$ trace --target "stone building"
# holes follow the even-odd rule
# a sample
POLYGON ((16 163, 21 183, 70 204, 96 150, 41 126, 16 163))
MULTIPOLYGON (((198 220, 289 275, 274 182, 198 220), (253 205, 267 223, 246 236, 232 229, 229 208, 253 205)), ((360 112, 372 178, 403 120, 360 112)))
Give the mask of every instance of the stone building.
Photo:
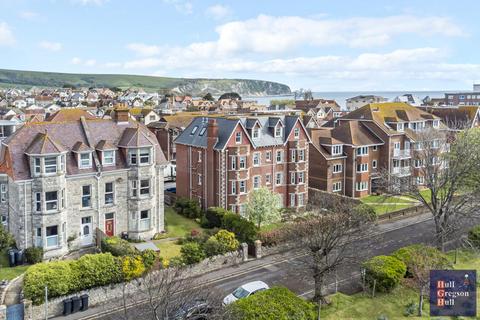
POLYGON ((309 136, 299 116, 262 116, 253 118, 235 117, 226 117, 210 118, 198 117, 181 133, 175 141, 177 149, 177 195, 198 200, 203 208, 214 206, 222 207, 241 214, 245 213, 249 192, 257 188, 266 187, 281 196, 283 206, 298 209, 307 205, 308 189, 308 180, 309 136))
POLYGON ((117 109, 113 119, 87 119, 81 116, 78 120, 29 123, 2 142, 0 158, 0 211, 9 231, 13 234, 20 249, 36 246, 44 247, 46 258, 64 255, 71 248, 93 245, 95 229, 99 228, 109 236, 127 234, 132 238, 147 239, 164 230, 163 177, 164 155, 154 135, 144 126, 132 120, 126 109, 117 109))

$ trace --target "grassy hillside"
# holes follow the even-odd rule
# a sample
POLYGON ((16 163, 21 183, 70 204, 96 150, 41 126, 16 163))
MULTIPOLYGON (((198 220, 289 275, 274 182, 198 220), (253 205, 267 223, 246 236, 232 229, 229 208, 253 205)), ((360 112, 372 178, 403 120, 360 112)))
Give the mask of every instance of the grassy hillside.
POLYGON ((81 87, 118 87, 124 89, 132 87, 143 88, 147 90, 156 90, 168 91, 172 90, 182 93, 187 93, 195 95, 200 95, 210 92, 215 95, 231 91, 237 92, 242 95, 274 95, 290 93, 290 88, 283 84, 273 82, 257 80, 233 79, 191 79, 147 76, 129 75, 97 74, 76 74, 45 72, 10 70, 0 69, 0 86, 4 87, 6 86, 10 87, 14 86, 25 87, 37 86, 40 87, 61 87, 66 84, 81 87))

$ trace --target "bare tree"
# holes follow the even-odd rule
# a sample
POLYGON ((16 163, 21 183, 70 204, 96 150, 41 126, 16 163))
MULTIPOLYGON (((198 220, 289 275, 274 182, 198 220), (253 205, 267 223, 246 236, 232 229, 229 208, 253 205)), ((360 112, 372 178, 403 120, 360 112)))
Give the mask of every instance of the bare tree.
POLYGON ((422 131, 411 132, 411 137, 413 141, 412 159, 395 163, 390 171, 382 171, 381 185, 385 191, 410 197, 420 202, 431 214, 435 223, 435 232, 436 244, 439 249, 444 251, 445 243, 451 233, 457 229, 459 223, 463 217, 470 216, 480 208, 478 197, 480 190, 480 133, 476 130, 470 129, 458 132, 454 135, 450 132, 430 128, 422 131))
POLYGON ((303 96, 304 100, 313 100, 313 94, 311 90, 309 89, 308 89, 303 92, 303 96))
POLYGON ((342 264, 356 255, 351 250, 352 240, 359 236, 374 221, 375 217, 374 212, 364 209, 367 207, 354 207, 348 202, 338 199, 334 210, 318 209, 319 207, 310 212, 302 219, 289 226, 288 230, 291 240, 297 243, 299 247, 305 248, 309 254, 310 258, 309 262, 315 284, 313 300, 319 302, 319 306, 325 301, 323 289, 327 276, 333 273, 342 264))

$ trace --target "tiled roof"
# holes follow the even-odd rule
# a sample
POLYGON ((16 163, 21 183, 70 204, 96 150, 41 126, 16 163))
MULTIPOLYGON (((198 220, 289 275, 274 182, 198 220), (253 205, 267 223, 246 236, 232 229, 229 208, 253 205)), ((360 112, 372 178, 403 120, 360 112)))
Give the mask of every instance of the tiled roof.
POLYGON ((67 151, 67 149, 57 142, 45 131, 45 133, 41 133, 39 132, 31 142, 28 147, 25 151, 26 154, 33 155, 57 154, 62 153, 67 151))
POLYGON ((453 129, 463 129, 467 127, 471 127, 473 124, 473 122, 478 115, 479 107, 475 106, 460 106, 458 107, 439 107, 435 108, 429 107, 418 107, 422 110, 430 113, 442 119, 442 122, 450 128, 453 129))
POLYGON ((126 128, 119 143, 120 148, 121 147, 129 148, 136 147, 134 148, 141 147, 151 146, 156 144, 156 139, 153 134, 148 131, 141 130, 140 127, 135 128, 126 128))
POLYGON ((47 121, 74 121, 79 120, 82 116, 86 118, 87 119, 95 119, 96 117, 90 113, 88 111, 77 108, 73 108, 69 109, 61 109, 52 114, 44 120, 47 121))
POLYGON ((82 141, 78 141, 73 145, 72 150, 74 152, 78 152, 76 153, 83 152, 93 151, 93 148, 91 148, 82 141))
POLYGON ((358 121, 345 121, 338 126, 332 130, 332 137, 346 144, 357 146, 374 145, 383 144, 383 142, 360 122, 358 121))
MULTIPOLYGON (((7 150, 1 155, 0 164, 0 172, 7 173, 15 180, 30 179, 30 168, 27 155, 25 154, 31 141, 41 140, 46 138, 38 135, 47 133, 49 141, 54 141, 58 148, 71 151, 76 142, 82 142, 86 145, 97 146, 103 140, 107 141, 116 148, 127 129, 139 130, 145 134, 154 135, 145 127, 132 120, 127 123, 119 125, 115 121, 108 119, 88 119, 83 122, 87 125, 87 130, 83 127, 82 121, 49 122, 49 121, 25 124, 13 134, 3 141, 7 148, 1 148, 7 150), (89 132, 90 141, 88 141, 85 135, 85 131, 89 132)), ((66 164, 67 175, 72 175, 83 173, 96 172, 97 170, 110 171, 126 168, 128 168, 124 154, 121 152, 116 152, 115 166, 111 166, 102 168, 97 168, 95 164, 89 169, 79 169, 74 152, 68 152, 66 156, 67 166, 66 164)), ((156 164, 161 165, 167 164, 164 155, 156 139, 152 139, 155 143, 154 145, 156 164)), ((35 151, 42 149, 38 147, 38 142, 35 142, 35 151)))
POLYGON ((238 125, 242 126, 245 130, 245 132, 252 142, 253 147, 261 147, 278 145, 282 145, 292 130, 295 124, 299 119, 299 116, 281 116, 271 117, 265 116, 256 118, 260 126, 259 137, 253 140, 246 127, 249 118, 239 117, 221 117, 215 118, 199 117, 194 119, 190 124, 176 139, 174 143, 207 148, 208 129, 208 119, 215 119, 218 126, 218 139, 214 148, 221 151, 227 143, 233 132, 238 125), (284 133, 282 137, 275 137, 273 127, 281 120, 284 125, 284 133))
POLYGON ((100 151, 109 150, 114 150, 118 149, 113 143, 108 140, 100 140, 95 147, 96 150, 102 150, 100 151))

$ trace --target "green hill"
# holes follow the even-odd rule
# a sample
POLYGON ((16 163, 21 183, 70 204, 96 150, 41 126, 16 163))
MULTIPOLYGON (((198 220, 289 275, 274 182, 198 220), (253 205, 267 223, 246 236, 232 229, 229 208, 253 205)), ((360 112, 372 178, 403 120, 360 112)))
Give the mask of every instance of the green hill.
POLYGON ((65 85, 73 85, 76 87, 118 87, 124 89, 132 87, 142 88, 146 90, 170 92, 168 91, 175 91, 179 93, 188 93, 196 96, 200 96, 208 92, 214 95, 219 95, 226 92, 236 92, 244 96, 277 95, 290 93, 290 88, 286 85, 274 82, 258 80, 236 79, 195 79, 129 75, 99 74, 77 74, 45 72, 10 70, 0 69, 0 86, 5 87, 12 87, 16 86, 27 87, 37 86, 38 87, 61 87, 65 85))

